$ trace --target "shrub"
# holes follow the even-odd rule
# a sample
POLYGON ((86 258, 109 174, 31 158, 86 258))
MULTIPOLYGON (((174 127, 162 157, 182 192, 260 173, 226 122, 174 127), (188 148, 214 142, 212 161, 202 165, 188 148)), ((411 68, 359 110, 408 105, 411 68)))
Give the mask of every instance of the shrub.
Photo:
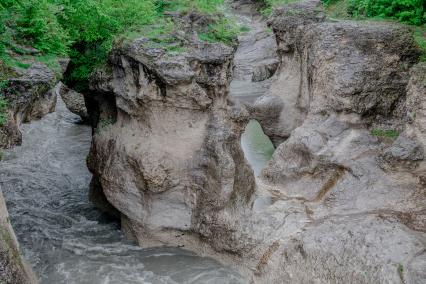
POLYGON ((59 23, 56 15, 60 12, 60 6, 54 5, 47 0, 28 0, 23 2, 23 5, 19 7, 21 10, 21 15, 17 20, 17 28, 19 39, 25 43, 29 43, 40 51, 47 53, 61 54, 62 55, 67 54, 69 42, 67 31, 59 23))
MULTIPOLYGON (((415 25, 421 25, 426 23, 426 1, 422 0, 347 0, 347 13, 353 17, 384 18, 394 19, 404 23, 415 25)), ((337 0, 321 0, 327 5, 331 5, 340 2, 337 0)))
MULTIPOLYGON (((53 55, 57 56, 68 55, 71 60, 66 76, 66 83, 71 86, 81 91, 87 87, 88 77, 97 66, 105 61, 115 39, 124 35, 129 35, 136 32, 144 34, 153 30, 147 26, 168 24, 163 13, 172 10, 186 12, 195 10, 200 13, 211 14, 219 19, 216 24, 210 25, 207 32, 209 40, 221 41, 229 43, 234 35, 235 30, 228 20, 220 13, 224 0, 0 0, 0 60, 10 65, 25 67, 7 53, 6 49, 13 50, 16 54, 20 54, 18 49, 14 48, 14 42, 34 47, 44 54, 33 60, 44 60, 53 55)), ((156 44, 162 45, 167 43, 166 50, 179 53, 183 48, 178 44, 169 44, 167 37, 162 37, 156 44)), ((158 39, 154 35, 150 39, 158 39)), ((176 29, 175 25, 172 30, 176 29)))

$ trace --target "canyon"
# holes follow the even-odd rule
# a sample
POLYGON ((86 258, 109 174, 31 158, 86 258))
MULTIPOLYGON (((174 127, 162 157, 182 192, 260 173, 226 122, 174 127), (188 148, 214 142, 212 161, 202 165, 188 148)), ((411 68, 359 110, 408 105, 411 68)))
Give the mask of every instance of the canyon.
MULTIPOLYGON (((276 7, 266 22, 253 1, 233 1, 232 5, 237 21, 249 27, 234 45, 202 41, 190 31, 204 22, 194 15, 184 18, 184 51, 172 53, 152 45, 143 37, 115 44, 106 65, 99 67, 90 79, 90 92, 80 94, 60 84, 54 78, 35 80, 49 87, 39 91, 23 87, 40 100, 27 99, 24 107, 16 105, 11 113, 14 123, 4 128, 10 133, 0 140, 4 148, 20 143, 19 124, 51 113, 58 100, 92 127, 81 126, 88 138, 77 137, 75 141, 85 140, 84 146, 91 144, 86 163, 91 175, 72 159, 72 167, 82 171, 78 186, 83 193, 90 181, 90 200, 104 212, 119 218, 123 234, 143 248, 164 246, 183 248, 214 259, 233 269, 225 274, 230 283, 343 283, 425 283, 426 276, 426 63, 419 61, 420 53, 408 28, 396 23, 328 19, 319 0, 307 0, 276 7), (260 139, 259 145, 249 139, 260 139)), ((32 272, 23 271, 31 284, 32 272)), ((80 158, 86 154, 80 146, 77 151, 80 158)))

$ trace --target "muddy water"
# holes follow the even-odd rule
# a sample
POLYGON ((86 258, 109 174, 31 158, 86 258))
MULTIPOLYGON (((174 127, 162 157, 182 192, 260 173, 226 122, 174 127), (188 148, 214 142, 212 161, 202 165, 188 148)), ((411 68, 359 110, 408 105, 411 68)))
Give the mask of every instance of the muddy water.
POLYGON ((200 257, 188 251, 172 248, 143 249, 125 240, 119 229, 119 224, 109 218, 93 207, 88 200, 88 187, 90 180, 90 173, 86 170, 85 159, 90 146, 91 130, 87 126, 76 124, 79 119, 65 109, 63 102, 58 102, 57 112, 49 115, 39 121, 23 126, 23 145, 5 154, 5 158, 0 164, 0 187, 4 192, 12 222, 24 255, 41 279, 42 284, 79 284, 174 283, 245 283, 239 275, 211 259, 200 257))

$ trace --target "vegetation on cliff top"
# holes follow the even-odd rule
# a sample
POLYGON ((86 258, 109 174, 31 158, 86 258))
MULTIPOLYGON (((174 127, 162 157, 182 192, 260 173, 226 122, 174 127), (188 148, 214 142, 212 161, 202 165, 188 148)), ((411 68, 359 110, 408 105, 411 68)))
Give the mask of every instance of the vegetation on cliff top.
POLYGON ((322 0, 322 1, 326 7, 327 13, 331 18, 348 18, 361 20, 365 19, 386 20, 394 20, 411 26, 414 38, 418 46, 423 52, 421 59, 421 61, 426 61, 426 1, 422 0, 322 0))
POLYGON ((369 18, 392 19, 400 21, 400 22, 418 26, 426 24, 426 2, 423 0, 322 0, 326 6, 334 6, 339 8, 336 10, 345 15, 356 18, 369 18))
MULTIPOLYGON (((378 19, 393 20, 410 25, 413 32, 414 39, 421 50, 424 50, 420 61, 426 61, 426 1, 422 0, 321 0, 325 5, 328 16, 334 18, 369 19, 378 19)), ((271 13, 272 9, 276 6, 302 1, 300 0, 256 0, 262 4, 262 13, 267 15, 271 13)))
POLYGON ((25 68, 26 64, 22 59, 22 54, 32 53, 34 48, 38 56, 33 56, 32 60, 38 61, 43 58, 67 56, 71 58, 70 66, 66 78, 67 83, 80 90, 87 86, 87 79, 96 66, 104 62, 115 40, 119 37, 137 32, 141 35, 145 32, 149 32, 150 38, 158 38, 156 32, 170 32, 166 29, 151 28, 153 25, 157 27, 167 26, 168 20, 167 12, 174 11, 185 13, 192 11, 196 11, 201 14, 208 14, 212 16, 213 22, 209 25, 207 31, 199 37, 211 41, 221 41, 227 43, 236 35, 236 30, 228 19, 224 15, 222 11, 224 0, 0 0, 0 60, 5 64, 25 68))

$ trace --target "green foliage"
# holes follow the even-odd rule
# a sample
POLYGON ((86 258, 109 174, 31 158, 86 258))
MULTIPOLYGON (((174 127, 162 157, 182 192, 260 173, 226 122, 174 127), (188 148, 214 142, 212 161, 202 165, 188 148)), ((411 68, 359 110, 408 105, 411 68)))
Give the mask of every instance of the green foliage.
POLYGON ((4 91, 8 86, 9 82, 6 80, 4 80, 0 82, 0 127, 4 126, 7 122, 8 117, 7 114, 7 109, 8 105, 7 101, 4 96, 4 91))
POLYGON ((182 12, 197 11, 206 14, 210 14, 217 13, 220 8, 224 5, 224 0, 168 0, 170 1, 165 0, 157 1, 157 7, 162 7, 158 10, 162 12, 167 11, 178 11, 182 12))
POLYGON ((17 25, 17 34, 19 41, 23 41, 25 43, 31 43, 32 46, 41 51, 46 53, 65 54, 67 53, 68 45, 68 38, 67 31, 59 23, 56 14, 60 12, 60 7, 52 4, 47 0, 30 0, 21 2, 25 4, 21 8, 21 14, 16 23, 17 25))
POLYGON ((96 133, 100 133, 103 130, 107 128, 117 122, 116 121, 116 120, 112 118, 101 118, 98 123, 96 130, 96 133))
MULTIPOLYGON (((423 0, 346 0, 347 4, 346 6, 347 12, 350 16, 355 17, 379 18, 388 19, 394 19, 404 23, 415 25, 421 25, 426 23, 426 2, 423 0)), ((343 1, 333 0, 322 0, 327 7, 343 1)))
POLYGON ((163 48, 170 52, 182 52, 183 48, 178 41, 172 34, 178 27, 168 21, 165 12, 170 11, 177 11, 185 13, 195 10, 199 13, 212 15, 217 21, 210 25, 206 33, 209 40, 229 43, 236 33, 236 27, 221 14, 224 0, 0 0, 0 60, 10 66, 29 67, 28 62, 35 61, 45 62, 54 69, 58 67, 52 57, 69 56, 71 60, 66 76, 66 83, 80 91, 87 88, 87 82, 90 75, 97 66, 105 62, 115 40, 128 36, 145 35, 151 40, 153 45, 163 48), (24 56, 26 51, 20 47, 31 46, 43 53, 30 59, 24 56), (25 58, 24 64, 20 59, 25 58))
POLYGON ((421 57, 420 56, 420 61, 426 62, 426 24, 420 27, 415 27, 414 29, 414 33, 413 33, 415 41, 418 47, 423 51, 421 57))
POLYGON ((130 32, 134 29, 154 22, 159 17, 153 0, 63 0, 64 5, 64 9, 59 18, 60 23, 65 27, 69 34, 72 44, 69 54, 71 59, 69 71, 66 78, 66 83, 81 91, 87 87, 87 81, 91 73, 96 67, 105 62, 106 58, 112 47, 114 39, 126 31, 130 32))
POLYGON ((249 32, 251 30, 250 27, 244 25, 244 27, 243 25, 240 29, 241 32, 249 32))
POLYGON ((412 25, 413 34, 415 41, 420 49, 424 52, 420 59, 422 61, 426 61, 426 1, 422 0, 322 0, 326 7, 328 16, 332 18, 347 18, 366 19, 370 18, 379 19, 385 19, 396 20, 407 24, 412 25))
POLYGON ((398 137, 400 133, 396 130, 386 130, 376 129, 372 129, 371 131, 371 135, 378 137, 396 138, 398 137))

